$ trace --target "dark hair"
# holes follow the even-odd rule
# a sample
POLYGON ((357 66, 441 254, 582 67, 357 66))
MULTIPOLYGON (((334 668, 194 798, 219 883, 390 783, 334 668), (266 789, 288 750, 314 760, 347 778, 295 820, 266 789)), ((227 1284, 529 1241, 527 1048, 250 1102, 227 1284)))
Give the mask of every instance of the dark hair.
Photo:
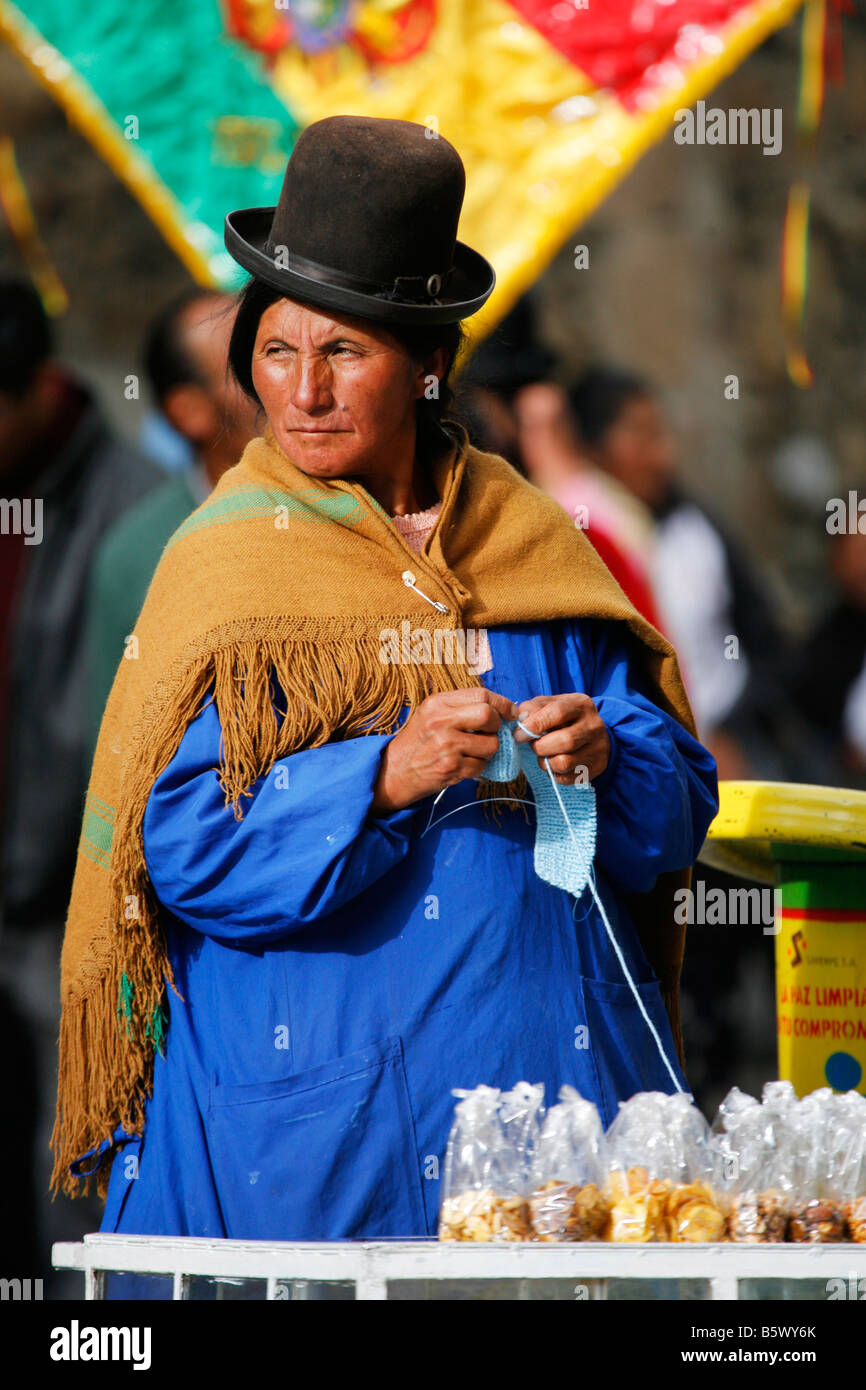
MULTIPOLYGON (((441 346, 449 353, 448 365, 438 383, 438 396, 433 399, 422 398, 417 402, 416 413, 417 426, 416 445, 420 457, 428 460, 453 440, 447 423, 454 418, 454 394, 449 382, 456 358, 467 337, 462 325, 457 322, 444 325, 384 325, 417 363, 423 361, 441 346)), ((228 366, 244 393, 261 407, 252 379, 252 356, 260 319, 269 306, 285 296, 283 291, 253 277, 241 290, 228 351, 228 366)))
POLYGON ((184 291, 171 300, 151 323, 147 336, 144 353, 144 366, 154 396, 161 405, 169 391, 175 387, 188 385, 207 386, 187 346, 180 325, 184 313, 192 304, 202 300, 222 298, 216 291, 193 287, 184 291))
POLYGON ((467 387, 478 386, 493 392, 510 405, 519 391, 528 385, 551 380, 556 366, 556 357, 539 336, 537 328, 536 293, 534 288, 525 293, 503 319, 475 348, 461 376, 467 387))
POLYGON ((649 381, 635 373, 613 367, 595 366, 587 369, 571 387, 567 393, 580 435, 587 444, 595 444, 618 419, 628 401, 636 397, 648 397, 655 393, 649 381))
POLYGON ((17 396, 23 395, 30 385, 38 368, 52 353, 52 331, 40 298, 35 289, 26 281, 8 278, 0 281, 0 391, 17 396))

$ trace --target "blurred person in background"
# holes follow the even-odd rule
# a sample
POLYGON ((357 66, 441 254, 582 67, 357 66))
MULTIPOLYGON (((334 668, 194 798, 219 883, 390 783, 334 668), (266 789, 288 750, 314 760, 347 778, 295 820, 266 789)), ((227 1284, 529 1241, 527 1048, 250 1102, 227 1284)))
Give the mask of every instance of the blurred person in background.
POLYGON ((644 377, 601 364, 587 369, 568 393, 584 447, 592 463, 638 500, 655 519, 648 559, 651 581, 663 628, 676 646, 702 737, 715 756, 721 778, 782 775, 780 717, 787 702, 779 679, 785 652, 783 636, 764 591, 742 546, 708 507, 679 483, 677 445, 654 387, 644 377))
POLYGON ((461 417, 475 446, 501 455, 542 490, 559 502, 585 533, 634 606, 657 627, 661 627, 645 568, 646 536, 652 528, 652 518, 624 488, 618 489, 580 451, 565 390, 552 379, 556 359, 538 339, 532 295, 527 294, 475 351, 462 374, 458 404, 461 417))
POLYGON ((534 296, 529 292, 523 296, 509 313, 471 352, 471 357, 458 363, 459 379, 455 384, 455 395, 459 416, 476 447, 499 454, 527 477, 527 469, 522 454, 514 403, 520 392, 531 384, 549 381, 553 374, 556 359, 537 336, 534 296))
MULTIPOLYGON (((655 522, 644 554, 664 630, 677 650, 702 737, 716 758, 720 778, 785 777, 792 746, 789 707, 782 680, 786 649, 772 610, 742 548, 710 509, 679 483, 677 445, 655 388, 644 377, 602 364, 587 369, 568 392, 583 447, 593 464, 636 499, 655 522)), ((759 1089, 762 1076, 775 1074, 776 1050, 773 1010, 774 973, 772 936, 764 936, 762 923, 719 928, 700 921, 691 926, 683 971, 683 1025, 692 1060, 690 1080, 696 1100, 711 1112, 732 1083, 759 1089)), ((703 878, 706 890, 753 886, 698 863, 692 885, 697 893, 703 878)))
POLYGON ((832 537, 829 566, 838 587, 838 596, 801 645, 793 658, 790 687, 795 703, 817 738, 816 752, 825 760, 822 779, 854 787, 866 787, 866 534, 854 531, 832 537))
POLYGON ((88 646, 91 664, 90 705, 90 745, 94 748, 104 708, 128 636, 132 633, 152 576, 167 541, 188 516, 204 501, 224 472, 235 464, 255 432, 255 410, 227 372, 227 352, 237 307, 232 296, 194 288, 175 298, 152 323, 145 350, 145 370, 154 399, 177 434, 189 442, 194 458, 193 465, 176 473, 132 508, 104 535, 94 559, 88 598, 88 646))
MULTIPOLYGON (((78 1211, 66 1202, 50 1205, 48 1195, 59 1004, 59 954, 79 834, 86 781, 86 665, 84 635, 85 593, 95 547, 116 518, 161 480, 160 471, 112 433, 89 385, 52 357, 52 333, 38 294, 26 281, 0 280, 0 492, 3 500, 0 539, 0 961, 0 982, 18 1006, 15 1049, 23 1069, 33 1062, 39 1105, 33 1166, 39 1211, 40 1270, 8 1271, 21 1277, 46 1276, 52 1239, 78 1239, 83 1231, 98 1228, 98 1207, 78 1211)), ((16 1146, 6 1145, 8 1169, 2 1180, 27 1203, 26 1185, 19 1181, 20 1169, 32 1162, 26 1154, 28 1127, 6 1110, 7 1133, 16 1135, 16 1146)))
POLYGON ((513 405, 521 452, 528 478, 557 501, 575 519, 635 607, 658 629, 664 629, 652 590, 647 562, 652 516, 637 499, 613 483, 583 454, 576 434, 566 392, 556 384, 547 382, 527 385, 518 394, 513 405))

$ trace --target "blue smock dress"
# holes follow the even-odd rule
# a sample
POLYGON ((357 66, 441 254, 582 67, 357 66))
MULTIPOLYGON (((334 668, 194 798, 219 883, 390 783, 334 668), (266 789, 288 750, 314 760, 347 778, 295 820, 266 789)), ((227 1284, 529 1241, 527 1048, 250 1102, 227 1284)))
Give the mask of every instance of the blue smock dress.
MULTIPOLYGON (((588 891, 578 902, 535 876, 533 865, 535 810, 502 808, 501 826, 481 809, 473 779, 391 815, 369 814, 382 752, 391 736, 368 735, 294 753, 257 782, 238 822, 216 781, 221 727, 211 702, 188 727, 177 754, 153 786, 144 821, 145 861, 159 900, 180 1000, 172 992, 165 1056, 157 1058, 142 1138, 117 1133, 103 1232, 302 1241, 435 1235, 444 1155, 455 1104, 451 1088, 544 1081, 549 1104, 565 1082, 598 1105, 605 1126, 633 1092, 674 1087, 622 972, 588 891)), ((569 620, 490 629, 493 668, 483 682, 518 703, 537 694, 588 692, 611 734, 611 763, 597 780, 596 879, 611 925, 681 1084, 671 1032, 655 978, 621 898, 651 889, 659 874, 694 862, 718 803, 712 755, 649 698, 619 623, 569 620)))

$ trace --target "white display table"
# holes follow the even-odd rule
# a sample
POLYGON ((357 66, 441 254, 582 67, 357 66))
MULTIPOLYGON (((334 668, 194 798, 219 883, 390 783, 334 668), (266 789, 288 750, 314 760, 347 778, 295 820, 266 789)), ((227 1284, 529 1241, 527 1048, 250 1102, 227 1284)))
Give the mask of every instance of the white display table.
POLYGON ((532 1285, 539 1280, 571 1281, 575 1289, 550 1296, 596 1299, 614 1297, 743 1299, 776 1297, 795 1298, 800 1281, 823 1281, 826 1290, 813 1297, 848 1299, 866 1297, 866 1245, 614 1244, 467 1244, 430 1241, 292 1243, 95 1235, 78 1244, 56 1244, 53 1249, 54 1266, 83 1271, 86 1299, 102 1298, 106 1272, 170 1277, 173 1299, 191 1298, 197 1280, 225 1282, 226 1287, 259 1280, 259 1297, 273 1300, 328 1297, 328 1287, 343 1287, 343 1296, 363 1300, 436 1297, 428 1291, 444 1280, 451 1286, 471 1280, 476 1292, 442 1292, 437 1296, 521 1299, 546 1296, 532 1285), (784 1281, 776 1293, 754 1293, 754 1281, 784 1281), (629 1280, 629 1293, 615 1293, 615 1281, 629 1280), (697 1281, 684 1293, 681 1281, 697 1281), (646 1281, 644 1292, 633 1281, 646 1281))

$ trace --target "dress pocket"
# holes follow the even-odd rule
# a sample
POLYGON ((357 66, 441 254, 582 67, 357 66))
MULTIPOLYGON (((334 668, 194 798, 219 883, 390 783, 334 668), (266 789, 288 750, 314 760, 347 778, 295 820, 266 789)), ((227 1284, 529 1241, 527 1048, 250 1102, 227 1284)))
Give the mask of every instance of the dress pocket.
MULTIPOLYGON (((582 982, 589 1046, 595 1063, 605 1127, 616 1117, 619 1103, 637 1092, 655 1090, 671 1093, 674 1084, 629 985, 584 977, 582 982)), ((688 1088, 677 1060, 673 1037, 657 979, 636 985, 643 1004, 681 1086, 688 1088)))
POLYGON ((272 1082, 210 1086, 208 1121, 209 1147, 227 1237, 298 1241, 420 1236, 427 1234, 421 1186, 421 1173, 400 1037, 392 1037, 306 1071, 272 1082))

